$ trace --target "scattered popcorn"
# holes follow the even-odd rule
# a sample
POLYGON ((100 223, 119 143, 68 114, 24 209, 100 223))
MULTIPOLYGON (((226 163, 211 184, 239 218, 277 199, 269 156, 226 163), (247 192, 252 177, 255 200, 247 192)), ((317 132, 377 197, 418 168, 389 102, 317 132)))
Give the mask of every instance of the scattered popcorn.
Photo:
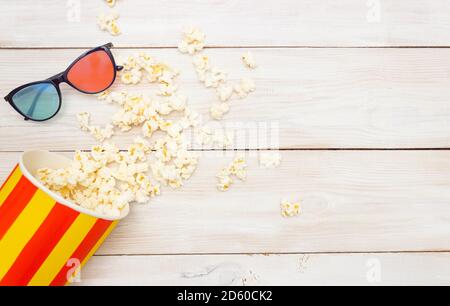
POLYGON ((103 13, 99 15, 97 19, 97 23, 99 27, 102 31, 108 31, 111 35, 116 36, 121 34, 120 28, 119 28, 117 24, 117 20, 119 19, 119 14, 115 13, 109 14, 105 14, 103 13))
POLYGON ((254 92, 256 88, 255 83, 252 79, 246 78, 245 78, 241 80, 241 84, 240 85, 242 89, 243 90, 247 93, 249 93, 254 92))
POLYGON ((254 92, 256 88, 255 84, 253 80, 248 78, 245 78, 241 80, 240 84, 236 85, 234 88, 234 90, 237 95, 240 99, 243 99, 247 97, 249 93, 254 92))
POLYGON ((212 69, 205 74, 205 78, 204 83, 206 88, 217 88, 222 84, 224 84, 227 80, 227 73, 219 68, 213 67, 212 69))
POLYGON ((82 112, 77 115, 77 117, 81 130, 88 132, 97 140, 101 142, 105 141, 107 139, 111 138, 114 134, 114 126, 109 124, 103 128, 96 126, 91 126, 90 123, 90 114, 86 112, 82 112))
POLYGON ((107 125, 103 128, 97 127, 99 126, 94 126, 90 127, 90 132, 92 136, 94 136, 95 139, 101 142, 105 141, 106 139, 110 139, 114 134, 114 126, 110 125, 107 125))
POLYGON ((217 177, 219 181, 217 187, 219 191, 227 191, 233 183, 233 180, 231 176, 236 176, 240 181, 245 181, 247 177, 247 169, 246 171, 247 165, 245 159, 242 157, 236 157, 228 167, 224 168, 218 173, 216 177, 217 177))
POLYGON ((182 134, 174 138, 170 136, 157 140, 154 146, 156 152, 155 154, 157 161, 151 164, 151 168, 153 176, 156 180, 165 186, 169 186, 175 189, 180 188, 183 184, 183 180, 187 180, 192 176, 196 169, 198 164, 198 155, 194 152, 188 151, 189 147, 187 144, 187 140, 182 134))
POLYGON ((222 173, 217 176, 217 177, 219 180, 217 187, 219 191, 227 191, 233 183, 233 181, 231 177, 230 176, 223 173, 222 173))
POLYGON ((198 29, 193 27, 188 27, 190 28, 186 28, 183 32, 183 38, 178 47, 179 51, 182 53, 187 53, 191 55, 192 55, 204 49, 205 43, 205 38, 206 38, 205 34, 198 29))
POLYGON ((221 129, 212 129, 207 126, 203 126, 196 131, 196 141, 199 145, 204 146, 211 146, 216 149, 225 149, 229 147, 233 144, 234 140, 234 135, 232 132, 228 132, 221 129))
POLYGON ((247 53, 243 54, 242 59, 244 63, 248 68, 255 69, 257 66, 255 59, 252 53, 250 52, 245 52, 247 53))
POLYGON ((169 100, 169 104, 172 109, 180 112, 185 110, 187 103, 187 97, 182 95, 176 95, 172 97, 169 100))
POLYGON ((300 214, 301 211, 300 202, 295 202, 293 203, 289 201, 283 200, 281 203, 281 213, 283 217, 294 217, 300 214))
POLYGON ((217 103, 212 106, 210 110, 211 116, 216 120, 222 120, 224 115, 229 112, 230 108, 228 104, 226 103, 217 103))
POLYGON ((216 67, 212 67, 210 64, 210 60, 207 56, 199 54, 194 57, 193 62, 195 68, 199 79, 205 86, 207 88, 218 88, 222 84, 226 83, 228 77, 226 72, 216 67))
POLYGON ((231 86, 227 85, 223 85, 217 88, 217 93, 220 100, 220 101, 225 102, 227 102, 232 96, 234 92, 234 88, 231 86))
POLYGON ((237 177, 242 181, 245 181, 247 177, 247 170, 246 172, 247 165, 245 159, 242 157, 238 157, 234 159, 232 163, 228 169, 229 173, 236 176, 237 177))
POLYGON ((109 95, 110 95, 110 92, 108 90, 104 90, 106 91, 100 93, 96 95, 99 100, 107 100, 109 95))
POLYGON ((200 55, 202 54, 195 56, 193 59, 193 63, 197 70, 200 71, 208 71, 211 69, 209 57, 205 55, 200 55))
MULTIPOLYGON (((190 28, 183 32, 183 39, 179 46, 180 52, 194 55, 192 60, 199 80, 207 88, 215 88, 217 93, 218 99, 222 102, 226 102, 230 100, 235 92, 239 99, 245 99, 251 92, 255 91, 255 84, 253 80, 246 78, 242 79, 238 85, 232 86, 227 84, 228 78, 228 74, 223 70, 211 65, 210 59, 207 55, 201 54, 195 54, 203 50, 205 42, 205 36, 199 29, 190 28)), ((229 105, 216 104, 210 109, 211 117, 217 120, 221 120, 226 113, 229 112, 229 105)), ((242 57, 245 64, 250 68, 256 68, 257 66, 256 62, 251 52, 247 52, 242 57)))
MULTIPOLYGON (((120 151, 112 144, 106 143, 94 146, 90 152, 77 152, 71 165, 64 169, 39 169, 38 178, 49 188, 81 206, 109 216, 119 216, 122 209, 131 203, 146 203, 153 197, 161 194, 160 185, 178 189, 195 173, 199 160, 197 153, 190 151, 190 143, 186 130, 197 127, 195 136, 198 143, 212 145, 216 148, 225 149, 233 144, 233 133, 202 126, 202 117, 189 107, 187 97, 178 93, 178 81, 179 71, 145 53, 139 53, 123 58, 117 58, 117 64, 125 67, 118 75, 124 85, 136 85, 145 80, 156 85, 156 90, 153 95, 130 93, 125 90, 117 91, 106 91, 97 95, 99 100, 117 106, 118 110, 112 118, 111 124, 101 127, 90 125, 90 114, 85 112, 77 115, 81 130, 88 132, 101 142, 112 137, 116 128, 125 133, 136 127, 140 128, 142 136, 135 139, 126 151, 120 151)), ((255 83, 250 79, 242 79, 237 86, 228 85, 228 73, 212 64, 208 56, 198 53, 202 51, 205 45, 205 35, 198 29, 190 28, 183 31, 183 39, 179 46, 180 52, 193 55, 193 63, 199 79, 206 88, 214 88, 220 101, 211 107, 210 112, 212 118, 220 121, 231 108, 228 102, 235 94, 242 99, 255 90, 255 83)), ((222 191, 227 191, 236 180, 246 181, 247 176, 247 165, 244 157, 237 157, 217 175, 218 181, 217 188, 222 191)), ((109 15, 101 14, 97 20, 100 28, 114 35, 121 34, 116 22, 120 15, 114 13, 109 15)), ((261 163, 269 167, 275 166, 280 163, 273 157, 261 157, 261 163)), ((244 63, 251 68, 257 67, 251 52, 243 56, 244 63)), ((111 6, 115 6, 116 0, 104 0, 111 6)))
POLYGON ((270 169, 271 168, 276 168, 280 166, 282 159, 280 152, 273 152, 270 151, 266 152, 260 152, 259 156, 260 166, 262 168, 270 169))

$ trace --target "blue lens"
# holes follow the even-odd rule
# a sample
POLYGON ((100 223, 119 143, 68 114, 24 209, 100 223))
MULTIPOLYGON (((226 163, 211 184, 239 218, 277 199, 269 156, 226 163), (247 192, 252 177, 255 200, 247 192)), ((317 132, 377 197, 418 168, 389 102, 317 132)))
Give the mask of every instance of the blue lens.
POLYGON ((60 100, 58 92, 55 86, 50 83, 39 83, 24 88, 17 92, 12 98, 12 102, 22 114, 36 120, 45 120, 50 118, 55 115, 59 108, 60 100))

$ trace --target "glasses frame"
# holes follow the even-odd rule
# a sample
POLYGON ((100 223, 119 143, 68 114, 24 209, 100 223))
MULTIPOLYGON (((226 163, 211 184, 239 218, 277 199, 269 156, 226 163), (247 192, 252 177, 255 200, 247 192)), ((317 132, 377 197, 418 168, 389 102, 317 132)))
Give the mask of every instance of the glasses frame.
POLYGON ((32 121, 41 122, 49 120, 56 116, 59 112, 61 108, 62 104, 62 94, 60 88, 60 83, 65 83, 73 88, 78 91, 85 94, 97 94, 102 92, 106 90, 111 87, 114 83, 117 76, 117 72, 123 70, 124 66, 117 66, 113 55, 110 49, 113 47, 113 43, 109 43, 90 50, 84 53, 71 63, 68 68, 64 71, 49 78, 45 80, 28 83, 17 88, 12 91, 4 98, 19 114, 23 116, 26 121, 30 120, 32 121), (78 88, 68 80, 68 74, 75 64, 85 57, 97 51, 102 51, 106 52, 110 59, 113 65, 114 69, 114 77, 111 83, 104 89, 100 91, 96 92, 87 92, 82 90, 78 88), (34 119, 20 111, 18 107, 14 104, 13 99, 14 95, 25 88, 36 84, 50 84, 55 87, 59 97, 59 102, 58 107, 56 111, 51 117, 44 119, 34 119))

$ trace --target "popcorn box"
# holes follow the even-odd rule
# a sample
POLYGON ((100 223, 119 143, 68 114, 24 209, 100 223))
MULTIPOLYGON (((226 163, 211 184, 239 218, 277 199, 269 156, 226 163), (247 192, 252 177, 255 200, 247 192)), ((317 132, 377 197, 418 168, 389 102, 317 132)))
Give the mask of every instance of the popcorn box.
POLYGON ((124 208, 120 217, 116 219, 102 215, 77 205, 65 199, 48 189, 34 177, 37 170, 44 167, 57 169, 65 167, 70 163, 69 159, 56 154, 44 151, 29 151, 22 155, 18 164, 0 189, 0 286, 61 286, 67 284, 96 251, 121 219, 125 218, 130 210, 128 206, 124 208))

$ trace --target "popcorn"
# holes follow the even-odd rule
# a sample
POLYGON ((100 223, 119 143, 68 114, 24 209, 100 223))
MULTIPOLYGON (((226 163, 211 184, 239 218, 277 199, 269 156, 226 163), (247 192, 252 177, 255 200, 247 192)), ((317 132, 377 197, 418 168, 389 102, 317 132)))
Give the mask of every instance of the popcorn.
POLYGON ((107 90, 104 91, 104 92, 97 94, 97 97, 98 99, 103 101, 108 99, 108 98, 110 94, 111 93, 107 90))
MULTIPOLYGON (((205 36, 202 32, 194 28, 190 28, 183 32, 183 39, 179 45, 180 52, 193 55, 192 61, 199 80, 207 88, 215 88, 218 98, 222 103, 230 100, 235 92, 240 99, 243 99, 247 97, 249 93, 255 91, 256 87, 253 80, 246 78, 242 79, 239 84, 232 86, 227 84, 228 78, 228 74, 223 70, 212 65, 209 56, 202 54, 195 54, 203 50, 204 44, 205 36)), ((211 107, 210 112, 212 117, 217 120, 221 120, 226 113, 229 112, 229 106, 224 104, 216 104, 211 107)), ((241 57, 245 65, 252 69, 258 67, 252 53, 248 52, 241 57)))
MULTIPOLYGON (((106 91, 98 95, 99 100, 116 105, 119 109, 114 115, 110 124, 104 127, 90 126, 90 113, 79 113, 78 118, 81 129, 90 133, 101 142, 113 136, 116 128, 126 132, 137 126, 141 129, 142 137, 137 137, 126 151, 119 151, 115 145, 107 143, 93 147, 91 152, 76 152, 74 159, 70 166, 64 169, 39 169, 38 177, 46 186, 79 205, 110 216, 120 216, 121 210, 131 203, 145 203, 162 192, 159 186, 168 186, 175 189, 179 188, 195 173, 199 160, 198 154, 189 150, 190 144, 186 130, 192 127, 200 127, 196 132, 197 141, 201 144, 210 144, 222 149, 229 147, 233 142, 233 133, 202 126, 202 116, 190 108, 186 96, 179 94, 177 82, 179 71, 145 53, 139 53, 123 58, 118 58, 117 63, 125 68, 118 75, 125 85, 136 85, 145 80, 156 85, 156 90, 153 95, 136 94, 125 91, 106 91), (150 143, 152 136, 159 137, 150 143)), ((178 47, 181 52, 193 55, 193 64, 199 79, 206 88, 214 88, 220 101, 211 107, 210 112, 213 119, 220 120, 230 109, 228 102, 235 94, 242 99, 255 90, 255 85, 252 79, 242 79, 237 86, 229 85, 227 72, 213 65, 209 57, 200 53, 205 46, 205 35, 198 29, 190 28, 183 31, 183 40, 178 47)), ((246 181, 247 176, 247 165, 244 157, 237 157, 217 174, 218 181, 217 188, 222 191, 227 191, 236 180, 246 181)), ((113 14, 99 16, 99 27, 114 34, 120 32, 115 22, 120 16, 113 14)), ((256 67, 253 57, 249 53, 242 57, 247 66, 256 67)), ((277 164, 276 160, 267 157, 263 163, 272 166, 277 164)), ((115 1, 106 0, 108 4, 114 5, 115 1)))
POLYGON ((119 105, 123 105, 126 98, 128 94, 127 91, 123 90, 119 92, 112 92, 106 91, 97 95, 97 98, 102 101, 112 104, 114 103, 119 105))
POLYGON ((193 63, 196 68, 196 70, 203 71, 208 71, 211 69, 209 57, 201 54, 199 55, 194 56, 193 61, 193 63))
POLYGON ((101 13, 97 18, 97 23, 99 27, 102 31, 108 31, 111 35, 116 36, 121 34, 121 33, 120 29, 117 24, 117 20, 119 19, 119 15, 117 13, 107 14, 101 13))
POLYGON ((245 78, 241 80, 241 84, 240 85, 243 91, 247 93, 254 92, 256 88, 255 83, 252 79, 246 78, 245 78))
POLYGON ((138 59, 135 57, 130 55, 126 58, 120 57, 117 58, 117 61, 118 65, 124 66, 123 71, 130 71, 134 69, 141 67, 139 66, 138 65, 138 59))
POLYGON ((187 97, 182 95, 177 95, 170 98, 169 103, 170 106, 173 110, 178 111, 180 112, 185 110, 187 103, 187 97))
MULTIPOLYGON (((162 119, 161 115, 167 115, 174 111, 169 100, 161 100, 160 98, 137 95, 131 95, 127 93, 123 93, 117 97, 121 97, 119 101, 121 108, 113 117, 113 125, 125 132, 130 130, 134 127, 143 125, 142 127, 143 135, 150 138, 154 132, 160 128, 164 131, 167 126, 167 122, 162 119)), ((181 109, 183 105, 180 105, 185 101, 177 101, 178 105, 175 106, 181 109)), ((112 97, 114 92, 109 95, 112 97)), ((173 97, 174 99, 178 99, 178 97, 173 97)))
POLYGON ((179 136, 182 132, 184 128, 183 127, 180 123, 174 123, 167 129, 167 133, 170 137, 174 137, 174 138, 179 136))
POLYGON ((239 157, 235 158, 229 167, 228 170, 230 174, 234 175, 242 181, 245 181, 247 177, 247 170, 246 172, 247 165, 245 159, 242 157, 239 157))
POLYGON ((115 6, 116 2, 116 0, 105 0, 105 2, 106 2, 108 6, 113 7, 115 6))
POLYGON ((156 151, 155 155, 157 159, 163 162, 168 162, 172 160, 172 156, 174 158, 178 151, 178 146, 177 141, 170 137, 166 137, 160 139, 156 142, 154 148, 158 151, 156 151))
POLYGON ((212 145, 216 149, 225 149, 229 147, 233 144, 234 140, 234 134, 231 132, 224 131, 220 129, 212 129, 207 126, 204 126, 197 130, 195 135, 197 143, 202 146, 212 145))
POLYGON ((201 124, 203 120, 201 115, 195 111, 190 109, 186 109, 185 112, 185 118, 184 118, 189 125, 193 127, 196 127, 201 124))
POLYGON ((242 157, 236 157, 229 166, 222 169, 216 176, 219 181, 217 187, 219 191, 227 191, 233 183, 232 175, 236 177, 241 181, 245 181, 247 177, 247 170, 246 172, 247 165, 245 159, 242 157))
POLYGON ((220 101, 225 102, 227 102, 232 96, 234 92, 234 88, 231 86, 224 84, 226 85, 219 86, 217 89, 217 93, 220 100, 220 101))
POLYGON ((156 180, 157 180, 162 183, 166 186, 170 186, 174 189, 178 189, 179 188, 183 185, 182 180, 180 173, 180 172, 176 167, 175 165, 169 165, 165 164, 162 162, 157 162, 153 164, 152 165, 152 172, 156 180))
POLYGON ((260 152, 259 160, 260 162, 260 167, 268 169, 272 168, 276 168, 280 166, 282 159, 282 155, 278 152, 272 152, 268 151, 270 152, 260 152))
POLYGON ((249 93, 254 92, 256 88, 255 83, 252 79, 246 78, 245 78, 241 80, 240 84, 236 85, 235 84, 234 90, 237 95, 240 99, 243 99, 247 97, 249 93))
POLYGON ((192 55, 204 49, 205 43, 205 38, 206 38, 205 34, 198 29, 193 27, 188 27, 190 28, 186 28, 183 32, 183 38, 181 42, 179 44, 178 48, 181 53, 187 53, 191 55, 192 55))
POLYGON ((129 85, 131 84, 135 85, 139 83, 141 81, 142 77, 142 72, 138 69, 135 68, 122 74, 121 77, 121 81, 125 84, 129 85))
POLYGON ((176 158, 174 160, 174 164, 176 168, 180 171, 180 176, 185 180, 189 179, 193 174, 195 171, 198 164, 198 158, 199 160, 197 153, 188 151, 186 150, 181 150, 176 154, 176 158))
POLYGON ((228 104, 226 103, 217 103, 212 106, 210 110, 211 117, 215 119, 216 120, 222 120, 224 115, 229 112, 230 108, 228 104))
POLYGON ((219 191, 228 191, 231 186, 233 183, 233 181, 231 177, 227 175, 223 174, 219 174, 217 177, 219 180, 217 187, 219 191))
POLYGON ((93 135, 95 139, 101 142, 105 141, 106 139, 110 139, 114 134, 114 126, 113 126, 109 124, 103 128, 96 126, 94 126, 90 127, 90 130, 92 137, 93 135))
POLYGON ((197 73, 199 80, 204 84, 206 88, 218 88, 222 84, 226 82, 228 77, 226 72, 216 67, 212 67, 208 56, 202 55, 201 54, 194 56, 193 63, 197 73))
POLYGON ((162 62, 159 62, 149 55, 142 52, 126 58, 118 58, 117 63, 125 68, 121 71, 121 79, 124 84, 129 85, 131 84, 135 85, 141 82, 144 77, 145 76, 150 83, 158 83, 160 90, 160 95, 165 96, 171 96, 177 90, 176 79, 179 74, 179 71, 162 62))
POLYGON ((94 146, 91 152, 76 152, 73 160, 68 167, 61 169, 38 169, 36 177, 49 189, 60 194, 67 199, 81 206, 112 217, 118 217, 127 205, 134 202, 141 202, 160 193, 158 185, 153 183, 145 174, 149 169, 149 165, 145 162, 146 156, 150 151, 150 144, 141 138, 137 138, 126 152, 119 152, 115 145, 94 146))
POLYGON ((142 130, 144 136, 150 138, 152 137, 153 133, 159 129, 159 125, 157 119, 156 120, 151 118, 151 119, 143 123, 142 130))
POLYGON ((257 66, 257 64, 253 55, 251 52, 247 52, 242 55, 242 59, 244 63, 248 68, 255 69, 257 66))
POLYGON ((80 127, 83 131, 89 131, 90 114, 87 112, 82 112, 77 115, 77 119, 79 123, 80 127))
POLYGON ((296 202, 293 203, 289 201, 283 200, 281 203, 281 212, 282 216, 287 218, 290 217, 294 217, 300 214, 301 210, 300 201, 296 202))
POLYGON ((82 112, 77 115, 77 117, 81 130, 88 132, 97 140, 101 142, 105 141, 107 139, 111 138, 114 134, 114 126, 109 124, 110 125, 107 125, 103 128, 96 126, 91 126, 90 123, 90 114, 86 112, 82 112))

